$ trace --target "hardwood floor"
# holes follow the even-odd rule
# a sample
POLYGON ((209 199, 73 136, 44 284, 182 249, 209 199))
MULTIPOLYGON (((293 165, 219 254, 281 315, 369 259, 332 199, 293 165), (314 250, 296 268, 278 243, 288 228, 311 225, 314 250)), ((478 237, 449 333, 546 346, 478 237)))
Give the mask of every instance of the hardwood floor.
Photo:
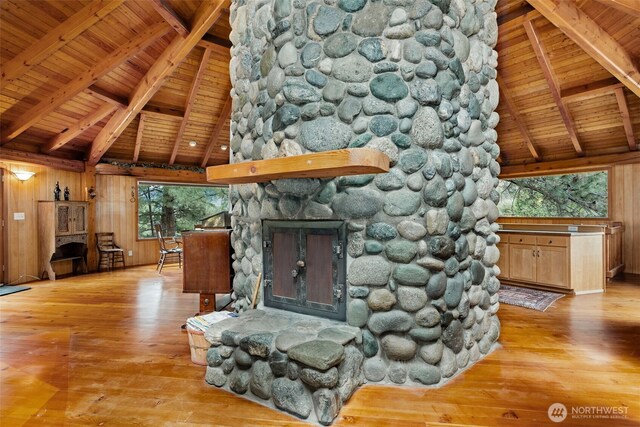
MULTIPOLYGON (((238 426, 307 425, 294 418, 207 385, 204 381, 204 368, 190 363, 186 334, 179 326, 198 309, 198 294, 181 294, 181 270, 169 265, 160 277, 152 267, 140 267, 108 273, 86 275, 50 282, 34 282, 30 291, 0 297, 0 426, 161 425, 177 426, 192 425, 238 426)), ((606 426, 640 425, 640 278, 636 276, 610 283, 607 293, 562 298, 544 313, 502 304, 499 314, 502 324, 501 347, 440 389, 366 386, 359 389, 341 412, 334 426, 509 425, 583 425, 606 426), (567 419, 559 424, 552 423, 547 416, 547 408, 556 401, 564 404, 571 413, 572 407, 615 407, 626 412, 626 419, 567 419)))

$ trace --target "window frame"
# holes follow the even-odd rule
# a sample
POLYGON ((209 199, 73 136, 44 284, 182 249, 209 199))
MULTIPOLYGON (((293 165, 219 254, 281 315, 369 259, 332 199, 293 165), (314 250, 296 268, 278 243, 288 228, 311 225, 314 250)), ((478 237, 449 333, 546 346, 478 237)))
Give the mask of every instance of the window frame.
POLYGON ((498 178, 502 181, 513 179, 540 177, 577 174, 586 173, 607 172, 607 217, 570 217, 548 216, 503 216, 501 212, 498 218, 498 223, 502 220, 516 220, 519 222, 524 222, 520 220, 536 220, 547 221, 551 220, 560 221, 567 221, 567 223, 572 223, 578 221, 590 222, 599 221, 611 221, 612 195, 612 181, 611 179, 612 167, 610 166, 585 170, 571 171, 552 171, 548 173, 533 173, 529 175, 503 179, 498 176, 498 178))
MULTIPOLYGON (((228 190, 227 199, 230 195, 230 186, 209 184, 176 182, 172 181, 151 180, 140 178, 136 179, 136 191, 135 195, 136 199, 135 204, 135 218, 136 240, 138 242, 156 241, 157 237, 140 237, 139 230, 139 184, 154 185, 188 186, 191 187, 207 187, 224 188, 228 190)), ((228 205, 227 212, 231 212, 231 207, 230 200, 228 200, 228 205)), ((165 236, 169 238, 174 236, 165 236)))

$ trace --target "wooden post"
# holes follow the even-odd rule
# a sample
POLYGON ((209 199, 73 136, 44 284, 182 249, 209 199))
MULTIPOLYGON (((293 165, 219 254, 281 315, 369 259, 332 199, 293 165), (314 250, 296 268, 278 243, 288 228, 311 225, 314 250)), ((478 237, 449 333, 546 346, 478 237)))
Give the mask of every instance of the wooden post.
POLYGON ((89 196, 89 189, 93 188, 95 192, 92 194, 97 194, 98 190, 96 186, 96 167, 87 165, 82 176, 82 184, 84 191, 83 198, 87 203, 87 244, 88 248, 87 259, 87 271, 92 272, 97 270, 97 260, 95 235, 96 229, 96 199, 89 196))

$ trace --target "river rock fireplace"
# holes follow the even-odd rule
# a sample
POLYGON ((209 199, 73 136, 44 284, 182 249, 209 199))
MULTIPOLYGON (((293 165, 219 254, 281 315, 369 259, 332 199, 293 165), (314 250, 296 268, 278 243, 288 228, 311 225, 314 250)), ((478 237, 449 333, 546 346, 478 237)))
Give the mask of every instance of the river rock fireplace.
POLYGON ((266 160, 337 149, 367 147, 388 155, 391 167, 387 174, 274 180, 231 187, 234 264, 234 306, 241 316, 215 324, 205 335, 213 345, 208 354, 207 382, 306 419, 329 425, 356 388, 364 382, 406 385, 440 385, 490 352, 499 335, 498 304, 497 194, 498 156, 495 109, 498 102, 497 67, 495 0, 481 1, 457 0, 343 0, 322 2, 302 0, 236 0, 231 7, 232 34, 232 163, 266 160), (264 276, 263 300, 257 310, 249 310, 254 284, 261 272, 264 276))

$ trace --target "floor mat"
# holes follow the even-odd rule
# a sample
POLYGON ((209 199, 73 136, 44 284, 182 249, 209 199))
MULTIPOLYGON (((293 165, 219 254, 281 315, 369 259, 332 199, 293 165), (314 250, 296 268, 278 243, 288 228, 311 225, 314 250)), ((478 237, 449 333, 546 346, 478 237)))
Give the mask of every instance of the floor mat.
POLYGON ((551 292, 534 289, 510 286, 506 285, 501 285, 499 292, 499 301, 501 303, 519 306, 544 312, 553 302, 565 296, 564 294, 555 293, 551 292))
POLYGON ((2 296, 24 291, 31 289, 30 287, 26 286, 12 286, 6 285, 8 286, 1 286, 0 289, 0 296, 2 296))

